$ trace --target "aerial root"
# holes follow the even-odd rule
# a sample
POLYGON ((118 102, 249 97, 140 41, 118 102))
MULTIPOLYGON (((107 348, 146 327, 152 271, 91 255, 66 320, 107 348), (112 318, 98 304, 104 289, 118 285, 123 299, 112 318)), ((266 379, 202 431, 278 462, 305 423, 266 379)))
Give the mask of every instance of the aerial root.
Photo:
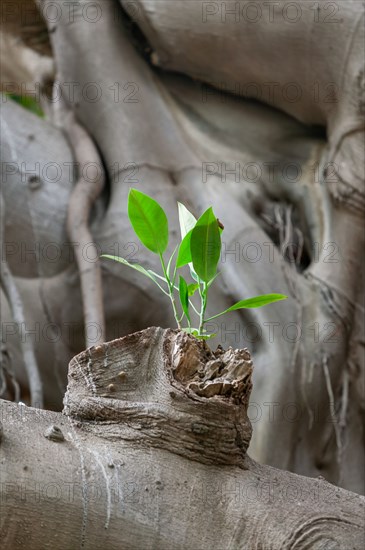
MULTIPOLYGON (((32 340, 21 338, 21 346, 25 370, 28 378, 31 400, 31 407, 43 408, 43 394, 42 383, 32 340)), ((23 303, 18 289, 12 274, 7 263, 6 258, 3 257, 0 263, 0 284, 5 294, 12 312, 13 318, 18 327, 25 326, 25 317, 23 303)), ((2 195, 0 192, 0 245, 3 250, 4 236, 4 220, 5 208, 2 195)))

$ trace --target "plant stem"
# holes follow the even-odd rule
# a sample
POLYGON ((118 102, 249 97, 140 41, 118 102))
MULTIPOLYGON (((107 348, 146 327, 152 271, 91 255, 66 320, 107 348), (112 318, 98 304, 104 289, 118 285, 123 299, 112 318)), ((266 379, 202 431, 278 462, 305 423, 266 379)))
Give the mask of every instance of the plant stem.
MULTIPOLYGON (((154 276, 164 281, 168 283, 166 280, 166 277, 163 277, 157 273, 151 270, 149 270, 154 276)), ((175 285, 176 273, 177 270, 175 266, 173 280, 170 282, 172 283, 175 290, 179 290, 177 286, 175 285)), ((199 312, 198 311, 190 299, 189 298, 189 303, 192 308, 197 315, 199 316, 199 312)), ((168 292, 166 292, 159 284, 158 286, 162 291, 165 295, 170 296, 168 292)), ((185 316, 183 315, 181 319, 185 316)))
POLYGON ((174 294, 174 286, 173 282, 171 282, 168 276, 165 264, 163 259, 162 254, 159 254, 162 267, 162 269, 168 285, 169 295, 171 302, 175 319, 177 324, 178 328, 181 329, 181 323, 178 317, 178 316, 174 294))
POLYGON ((204 283, 203 291, 201 292, 199 288, 199 290, 201 298, 201 308, 200 317, 199 332, 199 336, 203 335, 204 325, 205 321, 204 318, 207 302, 208 287, 207 283, 204 283))

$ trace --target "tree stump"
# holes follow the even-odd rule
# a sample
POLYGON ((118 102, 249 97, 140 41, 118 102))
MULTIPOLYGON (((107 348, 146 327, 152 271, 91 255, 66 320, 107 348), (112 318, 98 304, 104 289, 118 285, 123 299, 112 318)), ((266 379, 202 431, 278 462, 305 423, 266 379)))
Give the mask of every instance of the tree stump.
POLYGON ((2 485, 2 512, 1 538, 4 548, 36 550, 51 547, 55 550, 79 548, 136 549, 146 548, 199 550, 218 549, 362 549, 364 541, 364 498, 329 484, 322 479, 307 478, 258 464, 246 455, 251 435, 251 427, 247 414, 251 384, 252 364, 248 350, 218 349, 213 352, 203 343, 181 331, 150 328, 90 349, 72 358, 69 367, 69 381, 62 414, 39 410, 3 401, 1 405, 3 430, 1 443, 2 485))

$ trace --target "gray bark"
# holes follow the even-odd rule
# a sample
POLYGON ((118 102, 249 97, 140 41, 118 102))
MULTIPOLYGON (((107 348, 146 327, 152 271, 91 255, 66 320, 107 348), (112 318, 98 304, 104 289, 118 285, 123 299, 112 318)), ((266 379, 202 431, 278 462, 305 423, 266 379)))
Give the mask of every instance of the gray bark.
POLYGON ((63 415, 2 401, 1 478, 5 511, 2 515, 1 536, 4 548, 37 550, 48 546, 55 549, 78 548, 138 549, 143 548, 207 550, 211 548, 254 549, 287 549, 302 548, 361 549, 364 541, 364 498, 334 486, 321 479, 306 478, 256 463, 245 454, 251 431, 246 412, 250 393, 252 364, 247 350, 219 352, 220 368, 200 343, 185 334, 174 331, 151 328, 144 331, 89 349, 72 359, 69 368, 69 382, 63 415), (198 394, 208 390, 209 398, 198 394), (40 456, 46 457, 46 467, 40 456), (201 370, 206 377, 197 376, 201 370))

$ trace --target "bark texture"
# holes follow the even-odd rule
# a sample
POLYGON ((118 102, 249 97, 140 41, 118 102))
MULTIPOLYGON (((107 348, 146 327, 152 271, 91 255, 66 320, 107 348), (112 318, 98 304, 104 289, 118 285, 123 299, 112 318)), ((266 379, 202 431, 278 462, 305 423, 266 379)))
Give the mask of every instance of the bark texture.
POLYGON ((364 498, 334 486, 321 479, 310 479, 257 464, 246 455, 251 430, 246 414, 251 384, 252 365, 247 350, 218 350, 214 354, 189 336, 176 331, 151 328, 144 331, 89 349, 72 359, 69 368, 69 382, 63 415, 1 401, 1 418, 3 430, 0 448, 1 462, 2 501, 6 506, 1 518, 1 538, 5 548, 33 550, 50 547, 55 549, 74 548, 138 549, 145 548, 207 550, 211 548, 254 549, 362 549, 364 541, 364 498), (209 398, 198 395, 210 384, 209 398))
MULTIPOLYGON (((259 3, 265 15, 255 24, 231 17, 222 22, 223 3, 213 3, 219 10, 218 15, 202 20, 203 2, 157 1, 121 2, 106 0, 90 8, 87 19, 82 14, 87 1, 77 3, 72 23, 65 9, 56 25, 49 25, 59 82, 66 103, 94 141, 106 170, 106 185, 90 214, 91 245, 104 253, 119 253, 152 269, 158 268, 155 258, 144 253, 135 240, 125 212, 129 187, 136 187, 160 200, 172 221, 170 253, 176 245, 176 199, 184 203, 197 215, 211 204, 225 225, 224 263, 208 313, 212 315, 240 299, 267 292, 281 292, 290 296, 288 302, 253 312, 233 312, 227 320, 211 328, 225 345, 250 348, 255 360, 254 387, 249 414, 255 427, 250 451, 255 460, 310 476, 320 476, 358 493, 364 492, 363 287, 364 160, 363 155, 364 73, 362 67, 363 35, 363 9, 358 1, 337 2, 340 11, 329 24, 328 1, 319 1, 317 13, 305 2, 299 2, 303 15, 294 25, 280 16, 286 3, 275 2, 277 19, 270 23, 264 3, 259 3), (240 85, 245 91, 251 81, 262 91, 261 103, 227 91, 240 85), (282 91, 293 81, 301 91, 300 101, 291 101, 282 91), (268 82, 275 81, 281 93, 273 98, 266 95, 268 82), (97 101, 90 101, 87 91, 101 90, 97 101), (90 24, 100 5, 103 16, 90 24), (137 27, 143 31, 147 40, 134 33, 137 27), (69 82, 77 83, 71 95, 69 82), (134 46, 143 44, 141 55, 134 46)), ((85 348, 85 327, 78 268, 69 250, 65 221, 75 177, 67 165, 75 158, 61 131, 6 101, 2 110, 1 156, 9 171, 3 187, 6 215, 7 259, 21 295, 30 329, 39 324, 40 336, 33 336, 48 407, 60 408, 68 358, 85 348), (52 263, 45 254, 22 256, 11 244, 20 242, 29 249, 40 243, 43 253, 52 242, 63 253, 52 263), (51 159, 61 166, 61 177, 55 184, 43 170, 51 159), (42 177, 34 183, 31 170, 36 159, 40 164, 42 177)), ((150 325, 174 326, 169 306, 148 282, 116 264, 104 263, 102 268, 107 341, 150 325)), ((26 384, 19 346, 21 335, 7 331, 4 341, 22 386, 26 384)), ((3 298, 2 318, 5 328, 14 321, 3 298)))

